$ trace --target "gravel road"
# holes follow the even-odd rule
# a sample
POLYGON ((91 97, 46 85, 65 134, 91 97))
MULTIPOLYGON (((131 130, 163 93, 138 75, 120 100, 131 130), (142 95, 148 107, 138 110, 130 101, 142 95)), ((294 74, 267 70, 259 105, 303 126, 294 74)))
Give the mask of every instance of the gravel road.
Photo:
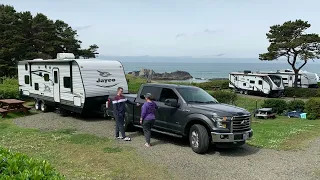
MULTIPOLYGON (((164 165, 167 167, 176 179, 200 179, 204 180, 208 179, 231 180, 298 180, 313 180, 320 179, 320 138, 313 142, 310 147, 304 150, 294 151, 279 151, 264 149, 258 149, 245 145, 237 149, 232 150, 211 148, 207 155, 199 155, 193 152, 189 146, 187 141, 153 133, 153 137, 151 141, 154 147, 148 148, 144 147, 144 138, 141 132, 126 133, 134 140, 130 142, 119 141, 119 143, 134 147, 143 158, 154 163, 164 165)), ((14 121, 18 126, 30 128, 37 128, 43 130, 56 130, 61 129, 74 128, 81 132, 93 134, 104 137, 113 137, 115 124, 113 120, 96 119, 91 120, 73 117, 63 117, 55 113, 41 113, 36 115, 15 119, 14 121)))

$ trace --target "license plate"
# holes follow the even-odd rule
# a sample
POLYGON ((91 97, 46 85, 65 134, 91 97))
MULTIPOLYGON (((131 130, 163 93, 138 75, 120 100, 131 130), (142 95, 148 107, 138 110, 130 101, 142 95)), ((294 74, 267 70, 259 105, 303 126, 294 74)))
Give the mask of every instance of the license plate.
POLYGON ((244 135, 243 133, 243 139, 245 140, 249 138, 249 133, 245 133, 244 135))

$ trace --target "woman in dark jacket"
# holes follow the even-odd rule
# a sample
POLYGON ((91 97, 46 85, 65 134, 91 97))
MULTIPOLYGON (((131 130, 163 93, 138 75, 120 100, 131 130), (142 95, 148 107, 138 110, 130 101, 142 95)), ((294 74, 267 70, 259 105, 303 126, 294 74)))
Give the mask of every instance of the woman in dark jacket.
POLYGON ((152 99, 152 95, 150 93, 146 93, 148 94, 144 95, 146 102, 143 104, 141 113, 140 124, 144 125, 143 126, 143 130, 146 142, 145 146, 149 147, 151 146, 150 141, 151 133, 151 129, 155 122, 155 113, 158 108, 157 104, 150 99, 152 99))

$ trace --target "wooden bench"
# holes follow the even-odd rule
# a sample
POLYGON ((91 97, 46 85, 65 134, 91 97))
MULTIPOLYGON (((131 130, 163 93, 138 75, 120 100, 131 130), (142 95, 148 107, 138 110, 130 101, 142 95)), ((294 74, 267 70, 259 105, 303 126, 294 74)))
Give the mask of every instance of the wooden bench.
POLYGON ((2 118, 5 118, 8 112, 8 110, 0 108, 0 113, 2 114, 2 118))

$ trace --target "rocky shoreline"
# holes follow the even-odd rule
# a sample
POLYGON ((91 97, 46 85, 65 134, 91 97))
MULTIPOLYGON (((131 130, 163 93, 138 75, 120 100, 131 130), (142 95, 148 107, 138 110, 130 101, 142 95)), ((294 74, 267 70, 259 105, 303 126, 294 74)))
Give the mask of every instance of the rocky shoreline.
POLYGON ((138 77, 145 78, 149 80, 188 80, 193 78, 190 73, 189 73, 185 71, 177 71, 169 73, 168 72, 162 73, 157 73, 151 69, 142 69, 139 71, 135 71, 127 73, 129 74, 138 77))

